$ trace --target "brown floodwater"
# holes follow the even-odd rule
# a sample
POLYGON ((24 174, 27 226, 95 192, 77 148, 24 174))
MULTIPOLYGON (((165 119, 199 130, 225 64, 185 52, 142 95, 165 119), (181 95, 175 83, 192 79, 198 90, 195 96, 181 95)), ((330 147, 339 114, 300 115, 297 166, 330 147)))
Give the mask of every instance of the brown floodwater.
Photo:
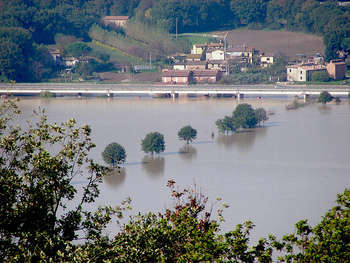
POLYGON ((169 179, 175 180, 179 186, 195 185, 210 198, 210 202, 215 203, 216 197, 221 197, 229 206, 224 213, 226 221, 221 225, 224 231, 233 229, 235 225, 249 219, 256 224, 253 239, 273 233, 279 236, 293 230, 293 226, 298 220, 307 219, 313 224, 319 222, 323 214, 334 205, 335 195, 350 187, 350 104, 346 101, 340 105, 329 105, 323 106, 315 104, 292 111, 285 111, 285 105, 291 101, 287 99, 247 99, 241 101, 249 103, 254 107, 263 107, 272 114, 263 128, 226 136, 219 135, 215 125, 216 120, 232 113, 238 102, 232 99, 204 99, 200 98, 186 99, 118 98, 56 98, 52 99, 24 98, 19 103, 24 113, 23 121, 32 115, 32 110, 41 107, 45 108, 50 121, 61 122, 73 116, 81 124, 85 123, 91 125, 93 132, 92 137, 97 146, 91 154, 92 158, 102 163, 101 153, 106 145, 112 142, 118 142, 125 147, 127 154, 127 162, 120 173, 104 179, 101 189, 101 195, 95 205, 116 205, 128 196, 132 197, 133 212, 161 211, 172 204, 166 184, 169 179), (143 153, 140 146, 141 140, 147 133, 157 131, 165 135, 166 149, 163 154, 150 156, 143 153), (198 132, 196 141, 186 148, 183 141, 178 140, 177 133, 180 128, 189 124, 198 132))

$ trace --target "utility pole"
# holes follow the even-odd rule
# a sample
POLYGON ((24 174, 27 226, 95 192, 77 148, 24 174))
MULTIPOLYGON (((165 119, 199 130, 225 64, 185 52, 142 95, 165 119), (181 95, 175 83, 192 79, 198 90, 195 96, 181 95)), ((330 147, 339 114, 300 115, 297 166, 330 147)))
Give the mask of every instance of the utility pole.
POLYGON ((178 32, 178 17, 176 17, 176 38, 177 40, 178 32))
POLYGON ((150 55, 149 53, 150 57, 149 58, 149 63, 150 69, 151 71, 152 63, 152 56, 150 51, 150 55))
POLYGON ((226 68, 226 75, 229 75, 229 71, 228 67, 227 63, 228 64, 226 51, 227 49, 226 38, 228 34, 228 32, 227 32, 224 37, 224 57, 226 68))

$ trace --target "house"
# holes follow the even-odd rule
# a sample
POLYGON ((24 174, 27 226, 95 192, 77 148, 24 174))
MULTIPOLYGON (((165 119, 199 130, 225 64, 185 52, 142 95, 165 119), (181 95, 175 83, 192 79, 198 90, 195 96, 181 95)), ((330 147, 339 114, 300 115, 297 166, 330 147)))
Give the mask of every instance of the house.
POLYGON ((125 27, 127 22, 129 18, 129 16, 106 16, 102 18, 102 22, 106 25, 115 25, 121 27, 125 27))
POLYGON ((224 60, 209 60, 208 63, 208 69, 212 69, 217 70, 226 71, 226 61, 224 60))
POLYGON ((297 64, 295 65, 287 66, 287 81, 294 81, 301 82, 310 81, 314 72, 326 72, 327 70, 326 66, 322 65, 310 64, 297 64))
POLYGON ((188 70, 203 70, 207 69, 207 62, 205 61, 189 61, 188 63, 187 61, 186 68, 188 70))
POLYGON ((162 73, 162 83, 167 84, 187 84, 191 81, 192 77, 192 72, 188 70, 163 70, 162 73))
POLYGON ((193 73, 193 80, 197 83, 216 83, 221 77, 221 72, 218 70, 194 70, 193 73))
POLYGON ((260 66, 263 67, 267 67, 273 64, 274 62, 274 55, 271 53, 265 53, 267 54, 262 54, 260 57, 260 66))
POLYGON ((331 60, 330 63, 327 64, 327 70, 329 75, 335 80, 341 80, 345 78, 346 69, 346 65, 345 62, 339 59, 337 60, 331 60))
POLYGON ((206 48, 207 47, 206 44, 194 44, 192 49, 191 50, 191 54, 202 55, 202 54, 206 48))
POLYGON ((72 57, 64 57, 63 59, 62 57, 62 62, 64 66, 69 67, 73 67, 75 66, 80 62, 78 58, 72 57))
POLYGON ((192 49, 191 50, 191 54, 203 54, 206 50, 211 48, 212 49, 219 49, 224 47, 224 44, 222 43, 209 43, 207 44, 194 44, 192 49))
POLYGON ((186 61, 190 61, 194 62, 195 61, 199 61, 203 60, 202 57, 203 59, 203 55, 201 54, 188 54, 186 57, 186 61))
POLYGON ((206 60, 225 60, 225 53, 223 49, 209 49, 206 53, 206 60))

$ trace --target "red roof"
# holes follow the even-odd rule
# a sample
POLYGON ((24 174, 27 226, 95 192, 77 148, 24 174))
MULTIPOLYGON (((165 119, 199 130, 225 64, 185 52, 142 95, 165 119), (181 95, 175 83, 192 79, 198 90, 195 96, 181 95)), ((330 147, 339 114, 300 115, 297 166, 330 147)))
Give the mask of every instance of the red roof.
POLYGON ((162 77, 189 77, 190 73, 190 71, 188 70, 164 70, 162 73, 162 77))
POLYGON ((218 76, 216 75, 220 72, 217 70, 193 70, 193 76, 196 77, 209 77, 218 76))

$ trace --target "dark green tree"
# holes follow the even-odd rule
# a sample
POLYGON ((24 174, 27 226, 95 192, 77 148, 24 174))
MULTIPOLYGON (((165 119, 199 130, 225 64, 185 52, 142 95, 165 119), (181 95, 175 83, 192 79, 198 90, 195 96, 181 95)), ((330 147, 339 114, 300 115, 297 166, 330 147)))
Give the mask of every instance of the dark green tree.
POLYGON ((66 52, 71 55, 75 57, 77 57, 86 56, 91 50, 91 49, 86 43, 80 42, 76 42, 69 44, 66 49, 66 52))
POLYGON ((333 96, 328 92, 326 91, 324 91, 320 93, 318 100, 319 103, 326 104, 326 103, 331 101, 333 100, 333 96))
POLYGON ((236 129, 241 128, 255 128, 258 122, 253 109, 250 104, 244 103, 243 104, 239 104, 233 112, 233 122, 236 129))
POLYGON ((107 145, 102 153, 103 160, 109 165, 113 166, 111 167, 116 167, 120 164, 125 162, 127 156, 124 147, 119 144, 115 142, 114 142, 107 145))
POLYGON ((229 116, 225 116, 224 119, 218 119, 215 123, 220 133, 222 133, 226 134, 230 132, 234 132, 235 131, 235 127, 233 122, 233 118, 229 116))
POLYGON ((264 108, 258 108, 254 110, 255 116, 259 126, 260 126, 261 122, 263 122, 263 123, 267 120, 268 120, 267 112, 266 111, 264 108))
POLYGON ((151 153, 152 155, 155 153, 157 153, 164 152, 165 148, 164 136, 158 132, 150 132, 152 133, 148 133, 142 141, 141 143, 142 149, 145 153, 151 153))
POLYGON ((196 139, 197 133, 196 129, 194 129, 189 125, 188 125, 181 128, 178 133, 178 138, 181 140, 187 141, 186 142, 188 145, 190 141, 191 142, 196 139))

